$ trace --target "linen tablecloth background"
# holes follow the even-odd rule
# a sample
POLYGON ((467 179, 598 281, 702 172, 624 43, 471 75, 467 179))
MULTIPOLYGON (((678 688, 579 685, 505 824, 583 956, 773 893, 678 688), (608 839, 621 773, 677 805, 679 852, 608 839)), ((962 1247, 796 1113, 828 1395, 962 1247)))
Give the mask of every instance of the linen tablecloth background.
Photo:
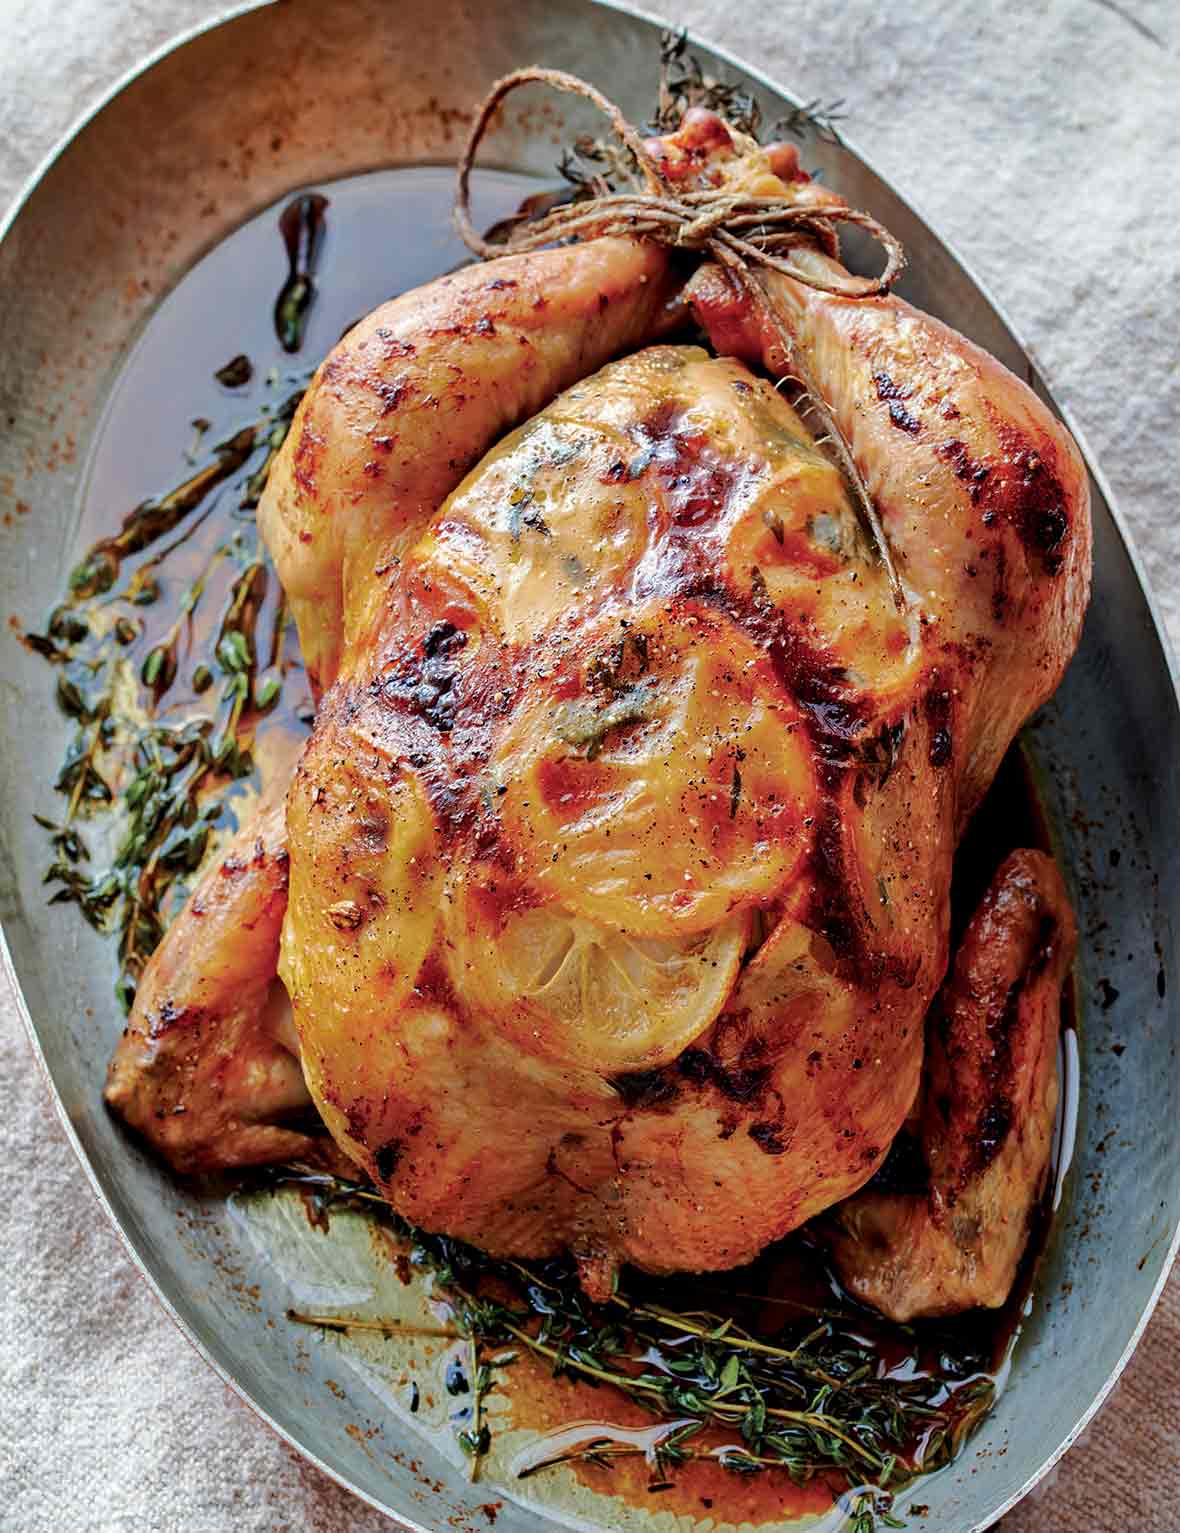
MULTIPOLYGON (((753 61, 804 97, 846 98, 848 135, 958 249, 1002 301, 1063 402, 1073 411, 1130 522, 1176 644, 1180 643, 1177 506, 1180 477, 1180 5, 1174 0, 909 0, 822 0, 812 5, 779 0, 648 0, 654 10, 753 61)), ((3 1530, 186 1529, 186 1533, 377 1532, 390 1524, 305 1466, 220 1383, 156 1306, 93 1200, 34 1067, 10 995, 0 979, 0 1522, 3 1530)), ((0 0, 0 208, 75 118, 142 55, 217 11, 209 0, 0 0)), ((1005 1533, 1180 1529, 1180 1282, 1175 1277, 1121 1385, 1085 1438, 1035 1497, 1004 1521, 1005 1533)), ((1180 826, 1158 827, 1174 843, 1180 826)))

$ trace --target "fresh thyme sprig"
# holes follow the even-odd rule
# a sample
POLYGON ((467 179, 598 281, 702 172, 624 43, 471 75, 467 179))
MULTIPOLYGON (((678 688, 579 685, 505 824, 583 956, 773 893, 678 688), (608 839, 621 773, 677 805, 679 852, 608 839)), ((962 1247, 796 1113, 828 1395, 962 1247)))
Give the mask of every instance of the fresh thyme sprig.
MULTIPOLYGON (((412 1246, 414 1264, 429 1274, 451 1308, 456 1332, 469 1340, 472 1378, 490 1386, 490 1376, 480 1372, 487 1349, 512 1342, 546 1363, 553 1372, 612 1387, 659 1418, 682 1424, 660 1443, 657 1466, 663 1474, 695 1457, 709 1456, 736 1474, 781 1469, 801 1484, 820 1475, 842 1475, 849 1488, 847 1510, 856 1533, 891 1525, 892 1494, 911 1479, 949 1463, 991 1403, 994 1385, 973 1360, 946 1364, 940 1375, 915 1368, 920 1343, 912 1331, 893 1329, 894 1341, 905 1340, 910 1354, 887 1368, 870 1334, 872 1321, 851 1311, 790 1318, 771 1336, 754 1335, 733 1316, 696 1309, 681 1311, 640 1291, 617 1290, 604 1305, 586 1298, 570 1262, 529 1263, 491 1259, 462 1242, 418 1231, 394 1214, 370 1188, 329 1174, 295 1169, 274 1174, 271 1185, 296 1184, 322 1214, 338 1204, 359 1208, 386 1222, 412 1246), (741 1442, 710 1449, 684 1447, 689 1437, 706 1427, 736 1432, 741 1442)), ((640 1449, 590 1442, 528 1466, 527 1473, 578 1459, 600 1464, 640 1449)), ((395 1334, 392 1321, 291 1313, 301 1323, 395 1334)), ((465 1445, 477 1460, 488 1448, 487 1425, 479 1411, 479 1389, 465 1445)))
POLYGON ((45 634, 26 634, 27 645, 56 666, 56 702, 78 726, 54 785, 67 801, 59 819, 37 815, 55 853, 44 874, 52 903, 73 903, 93 928, 118 935, 120 971, 115 993, 129 1010, 139 976, 163 934, 167 914, 201 865, 219 828, 229 823, 223 790, 253 771, 252 743, 256 724, 279 700, 284 666, 285 601, 279 596, 262 632, 259 628, 273 581, 251 516, 303 392, 297 390, 213 447, 206 462, 164 495, 144 502, 127 516, 119 533, 95 543, 70 574, 66 599, 52 615, 45 634), (237 476, 236 518, 181 591, 173 614, 151 621, 173 558, 217 507, 217 493, 237 476), (111 814, 112 850, 105 860, 93 856, 82 826, 101 814, 111 814), (221 614, 205 613, 216 583, 223 604, 221 614), (178 699, 175 689, 186 682, 192 698, 178 699), (225 591, 226 569, 234 572, 225 591))

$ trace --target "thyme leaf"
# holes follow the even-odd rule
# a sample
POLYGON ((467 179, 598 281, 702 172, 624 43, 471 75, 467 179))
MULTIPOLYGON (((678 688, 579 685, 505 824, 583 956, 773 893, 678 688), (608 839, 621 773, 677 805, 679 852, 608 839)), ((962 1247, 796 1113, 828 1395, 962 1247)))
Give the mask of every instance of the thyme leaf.
POLYGON ((647 721, 654 693, 652 682, 640 682, 614 693, 604 705, 581 703, 565 703, 558 711, 553 729, 558 739, 575 748, 585 748, 586 760, 594 760, 599 753, 606 737, 611 731, 632 723, 647 721))
MULTIPOLYGON (((171 579, 171 559, 210 515, 215 489, 240 474, 239 510, 256 504, 303 392, 297 389, 273 413, 269 407, 211 450, 205 463, 172 489, 135 507, 115 535, 97 542, 71 571, 66 600, 51 614, 46 633, 25 636, 27 646, 55 665, 57 706, 77 727, 53 786, 68 801, 60 817, 38 816, 53 851, 44 876, 51 904, 73 904, 92 928, 117 937, 120 969, 115 994, 129 1010, 139 975, 163 933, 167 919, 213 846, 215 832, 233 824, 232 809, 222 803, 227 787, 253 770, 252 741, 257 717, 276 708, 283 686, 286 605, 280 597, 261 634, 257 633, 271 581, 252 521, 241 522, 213 550, 174 601, 172 614, 133 616, 133 610, 156 603, 163 578, 171 579), (99 814, 111 814, 110 853, 92 862, 78 824, 99 814), (215 577, 225 566, 237 567, 220 616, 207 612, 215 577), (182 661, 192 657, 191 702, 178 704, 175 693, 182 661), (225 684, 216 700, 192 706, 210 692, 216 672, 225 684)), ((249 380, 235 358, 219 380, 231 387, 249 380)))

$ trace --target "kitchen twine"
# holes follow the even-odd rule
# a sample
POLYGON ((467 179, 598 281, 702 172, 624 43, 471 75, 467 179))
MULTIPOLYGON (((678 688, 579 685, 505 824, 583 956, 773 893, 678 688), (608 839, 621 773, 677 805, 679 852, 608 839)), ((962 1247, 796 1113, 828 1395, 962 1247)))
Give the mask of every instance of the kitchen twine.
MULTIPOLYGON (((465 244, 482 259, 535 250, 559 241, 581 237, 616 235, 643 236, 674 248, 703 251, 748 281, 754 268, 773 269, 810 287, 848 298, 864 298, 886 294, 905 268, 906 256, 900 241, 872 216, 835 201, 802 207, 774 197, 756 197, 719 188, 674 193, 649 154, 639 133, 614 103, 589 83, 564 71, 535 67, 516 71, 497 81, 481 105, 459 164, 455 220, 465 244), (470 216, 470 175, 476 153, 501 102, 513 91, 535 82, 588 99, 609 119, 615 135, 632 157, 639 185, 614 193, 603 178, 590 198, 557 206, 538 219, 518 215, 521 224, 502 241, 490 242, 475 229, 470 216), (781 253, 802 244, 817 245, 835 258, 838 249, 835 224, 853 224, 866 230, 886 251, 887 261, 879 276, 827 280, 797 267, 781 253)), ((730 129, 737 148, 757 148, 756 140, 730 129)))

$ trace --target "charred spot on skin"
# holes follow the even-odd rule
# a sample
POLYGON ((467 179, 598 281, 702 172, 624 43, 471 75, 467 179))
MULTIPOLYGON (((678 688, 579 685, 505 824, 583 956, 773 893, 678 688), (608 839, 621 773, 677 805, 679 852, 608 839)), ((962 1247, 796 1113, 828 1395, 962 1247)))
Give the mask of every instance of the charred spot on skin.
POLYGON ((609 1084, 619 1095, 629 1110, 643 1109, 670 1104, 678 1097, 680 1088, 669 1070, 657 1069, 648 1071, 626 1072, 610 1077, 609 1084))
POLYGON ((760 1096, 769 1082, 771 1071, 768 1065, 755 1062, 760 1051, 756 1040, 750 1040, 734 1065, 725 1065, 715 1054, 698 1047, 686 1049, 678 1058, 676 1068, 682 1076, 698 1085, 713 1085, 723 1097, 738 1103, 749 1103, 760 1096))
POLYGON ((1010 1133, 1014 1118, 1013 1106, 1007 1094, 997 1094, 990 1101, 977 1121, 973 1161, 978 1171, 983 1171, 992 1163, 1010 1133))
POLYGON ((895 1137, 884 1159, 866 1186, 869 1191, 890 1194, 919 1195, 924 1194, 929 1190, 929 1170, 919 1139, 903 1128, 895 1137))
POLYGON ((383 417, 395 411, 412 390, 412 386, 406 379, 390 380, 379 377, 370 377, 368 381, 370 389, 377 397, 381 405, 381 413, 383 417))
POLYGON ((760 1121, 750 1125, 747 1131, 749 1138, 754 1141, 765 1154, 776 1156, 784 1154, 789 1147, 789 1140, 784 1138, 784 1129, 781 1123, 769 1121, 760 1121))
POLYGON ((846 962, 858 965, 865 957, 861 925, 853 906, 850 881, 845 865, 843 818, 836 804, 830 802, 821 816, 813 843, 811 861, 813 885, 809 902, 808 925, 831 946, 834 970, 838 973, 846 962))
POLYGON ((911 396, 912 390, 904 390, 899 387, 887 372, 880 371, 873 374, 873 380, 879 400, 887 405, 891 423, 896 427, 910 434, 917 434, 921 429, 921 423, 904 405, 903 401, 911 396))
MULTIPOLYGON (((964 443, 958 439, 951 439, 935 447, 935 454, 950 466, 958 479, 967 485, 972 504, 978 504, 992 468, 980 464, 972 459, 964 443)), ((985 514, 984 520, 987 525, 991 524, 985 514)))
POLYGON ((1069 531, 1069 518, 1066 510, 1067 498, 1053 465, 1048 462, 1042 452, 1029 448, 1016 455, 1015 468, 1021 477, 1016 488, 1013 522, 1019 537, 1028 551, 1042 559, 1047 574, 1060 572, 1065 557, 1060 549, 1069 531))
MULTIPOLYGON (((683 431, 685 407, 679 400, 665 399, 628 431, 640 450, 627 467, 627 477, 632 479, 650 470, 661 482, 669 512, 678 526, 696 528, 717 520, 733 500, 739 488, 750 476, 750 469, 720 456, 705 433, 683 431)), ((614 476, 614 466, 607 475, 614 476)))
POLYGON ((174 1029, 191 1024, 200 1019, 200 1013, 198 1009, 185 1006, 177 1007, 169 1000, 165 1000, 155 1014, 149 1014, 148 1037, 153 1040, 158 1039, 174 1029))
POLYGON ((924 705, 926 717, 930 727, 930 737, 928 751, 928 763, 935 768, 945 767, 951 760, 953 752, 953 739, 950 726, 951 708, 951 695, 949 690, 936 684, 927 694, 924 705))
POLYGON ((1007 555, 1002 543, 997 543, 993 551, 995 572, 991 601, 991 610, 993 619, 997 626, 1002 626, 1007 618, 1010 599, 1008 587, 1008 566, 1007 555))
POLYGON ((400 1140, 395 1138, 381 1147, 374 1155, 374 1164, 379 1178, 385 1182, 389 1182, 395 1174, 403 1154, 404 1146, 400 1140))
POLYGON ((435 623, 421 642, 421 656, 412 654, 382 683, 386 694, 409 703, 415 712, 440 733, 449 733, 454 727, 457 698, 456 681, 459 673, 454 659, 467 643, 467 633, 446 620, 435 623))

